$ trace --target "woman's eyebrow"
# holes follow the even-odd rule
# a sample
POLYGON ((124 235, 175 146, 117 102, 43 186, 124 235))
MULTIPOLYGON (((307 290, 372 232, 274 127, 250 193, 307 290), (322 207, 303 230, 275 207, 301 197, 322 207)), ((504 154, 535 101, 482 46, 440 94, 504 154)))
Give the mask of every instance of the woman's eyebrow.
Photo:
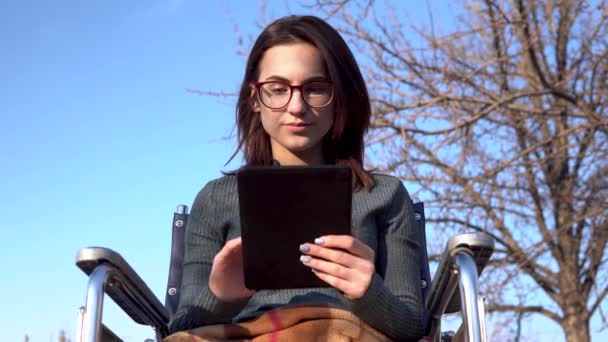
MULTIPOLYGON (((314 75, 309 77, 308 77, 303 80, 302 83, 304 83, 312 81, 328 81, 328 77, 324 75, 314 75)), ((290 80, 284 77, 277 75, 271 75, 266 78, 265 81, 271 80, 275 80, 284 82, 290 84, 292 84, 290 80)))

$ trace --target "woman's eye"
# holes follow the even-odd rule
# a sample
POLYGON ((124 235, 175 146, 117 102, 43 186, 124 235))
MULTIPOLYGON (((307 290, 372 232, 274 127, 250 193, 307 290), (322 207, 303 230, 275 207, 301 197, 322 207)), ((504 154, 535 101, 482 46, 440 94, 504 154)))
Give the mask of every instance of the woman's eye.
POLYGON ((324 91, 324 89, 319 87, 312 87, 307 89, 309 93, 316 94, 323 93, 324 91))
POLYGON ((321 87, 311 87, 305 90, 308 95, 313 95, 313 96, 317 95, 321 96, 322 95, 326 95, 330 92, 327 87, 319 86, 321 87))
POLYGON ((283 94, 288 92, 289 90, 289 88, 284 86, 273 86, 275 87, 271 87, 270 92, 273 94, 283 94))

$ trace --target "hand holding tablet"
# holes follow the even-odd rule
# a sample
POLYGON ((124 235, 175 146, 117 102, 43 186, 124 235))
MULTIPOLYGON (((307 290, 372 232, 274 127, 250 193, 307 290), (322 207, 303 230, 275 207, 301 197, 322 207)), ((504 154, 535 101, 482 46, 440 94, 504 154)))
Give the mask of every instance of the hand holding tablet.
POLYGON ((351 299, 355 299, 363 297, 370 285, 375 271, 375 253, 371 248, 352 236, 346 235, 330 235, 315 239, 314 244, 307 243, 300 246, 300 250, 303 254, 300 260, 307 266, 322 280, 333 287, 340 290, 344 295, 351 299))

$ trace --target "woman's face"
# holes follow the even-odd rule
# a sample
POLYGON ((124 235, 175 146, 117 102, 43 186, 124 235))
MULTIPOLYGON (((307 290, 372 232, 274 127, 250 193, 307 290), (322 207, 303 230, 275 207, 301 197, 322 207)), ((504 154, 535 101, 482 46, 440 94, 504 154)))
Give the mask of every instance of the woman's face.
MULTIPOLYGON (((334 106, 333 101, 323 108, 312 108, 304 102, 301 91, 293 89, 290 101, 285 106, 278 109, 271 109, 261 102, 256 93, 254 110, 261 115, 261 121, 264 129, 270 137, 273 157, 283 164, 300 161, 307 164, 322 163, 322 154, 321 141, 331 128, 334 118, 334 106)), ((329 80, 324 66, 324 62, 318 49, 312 45, 305 43, 295 43, 275 46, 265 52, 260 63, 259 76, 258 82, 273 81, 280 81, 295 86, 301 85, 312 80, 329 80)), ((275 89, 270 87, 266 89, 260 89, 259 92, 267 91, 266 96, 269 90, 273 94, 279 94, 289 88, 282 87, 275 89)), ((323 91, 315 86, 311 91, 312 96, 323 91)))

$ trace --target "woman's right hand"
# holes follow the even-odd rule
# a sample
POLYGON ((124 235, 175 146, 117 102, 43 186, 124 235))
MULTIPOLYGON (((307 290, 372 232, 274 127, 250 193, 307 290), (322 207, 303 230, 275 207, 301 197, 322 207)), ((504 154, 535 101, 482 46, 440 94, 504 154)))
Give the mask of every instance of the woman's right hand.
POLYGON ((214 258, 209 281, 209 288, 214 295, 219 299, 223 301, 233 301, 245 299, 250 297, 256 292, 246 288, 244 284, 242 246, 242 241, 240 237, 228 241, 214 258))

